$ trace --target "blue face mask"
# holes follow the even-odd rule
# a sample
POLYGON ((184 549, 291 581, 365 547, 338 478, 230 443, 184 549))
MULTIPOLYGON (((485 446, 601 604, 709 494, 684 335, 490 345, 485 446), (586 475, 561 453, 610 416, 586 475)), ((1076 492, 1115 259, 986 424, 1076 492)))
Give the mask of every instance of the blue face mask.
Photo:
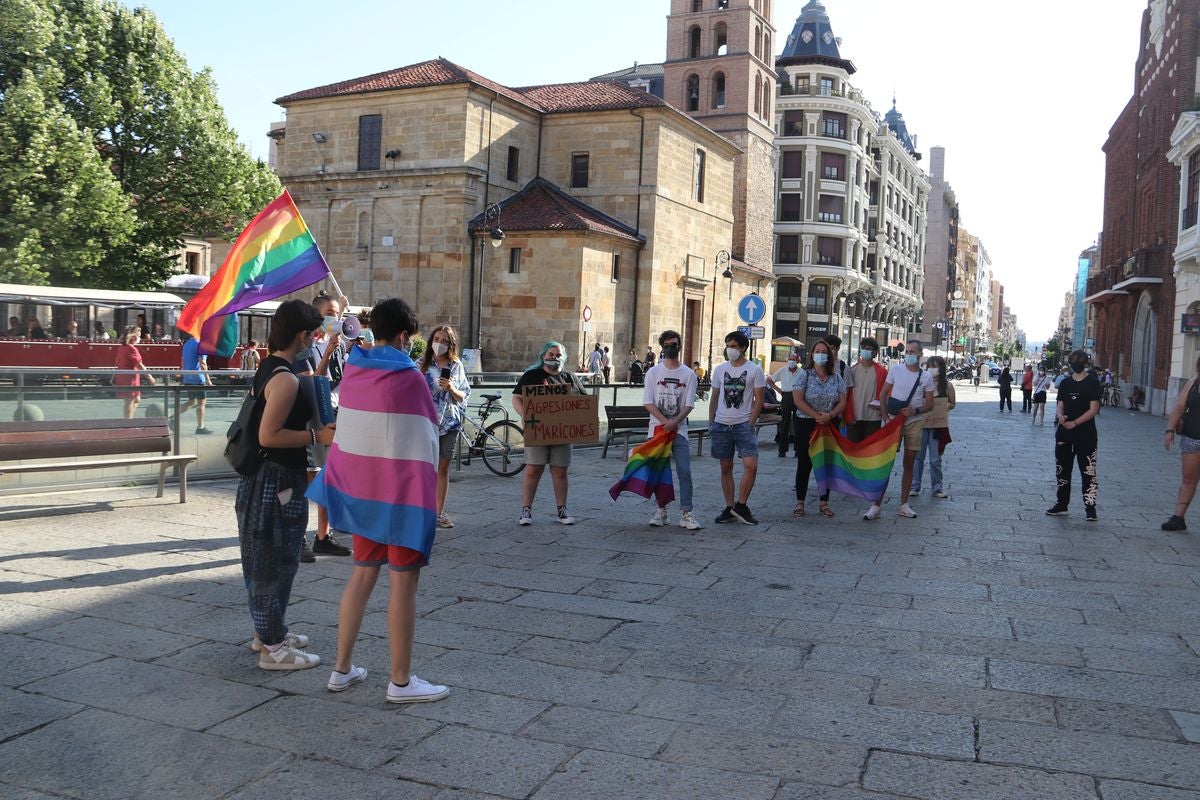
POLYGON ((874 351, 870 350, 860 350, 860 357, 865 360, 871 360, 874 356, 874 351))
POLYGON ((300 361, 309 360, 313 353, 312 345, 301 348, 296 355, 295 360, 300 361))
POLYGON ((813 360, 814 364, 819 365, 825 365, 828 361, 829 358, 827 354, 823 353, 818 353, 813 355, 813 360))
POLYGON ((912 354, 906 354, 904 359, 907 366, 917 366, 919 362, 919 356, 912 354))
POLYGON ((410 338, 406 343, 399 347, 398 349, 405 354, 411 356, 413 343, 410 338))

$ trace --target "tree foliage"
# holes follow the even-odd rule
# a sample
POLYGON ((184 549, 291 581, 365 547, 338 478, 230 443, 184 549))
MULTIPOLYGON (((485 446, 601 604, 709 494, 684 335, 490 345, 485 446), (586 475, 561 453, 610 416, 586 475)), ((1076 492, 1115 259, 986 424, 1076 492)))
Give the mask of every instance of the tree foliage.
POLYGON ((278 180, 264 163, 253 160, 238 142, 221 109, 209 71, 192 72, 150 11, 123 7, 113 0, 6 0, 0 4, 0 280, 129 289, 155 288, 173 271, 183 235, 235 236, 248 219, 280 191, 278 180))

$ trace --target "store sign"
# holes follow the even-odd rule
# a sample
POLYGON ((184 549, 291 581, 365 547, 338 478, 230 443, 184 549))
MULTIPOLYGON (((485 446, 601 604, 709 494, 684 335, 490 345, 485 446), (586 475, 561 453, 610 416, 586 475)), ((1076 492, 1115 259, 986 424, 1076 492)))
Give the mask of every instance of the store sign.
POLYGON ((1181 333, 1188 334, 1200 334, 1200 313, 1185 313, 1181 315, 1181 333))

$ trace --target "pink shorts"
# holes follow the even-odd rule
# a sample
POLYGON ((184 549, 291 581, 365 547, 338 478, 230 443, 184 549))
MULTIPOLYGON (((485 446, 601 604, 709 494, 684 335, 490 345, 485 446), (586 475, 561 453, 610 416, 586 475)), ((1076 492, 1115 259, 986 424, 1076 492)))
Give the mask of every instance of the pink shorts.
POLYGON ((409 571, 419 569, 427 563, 425 557, 419 552, 406 547, 382 544, 358 535, 353 535, 353 558, 355 566, 369 566, 380 567, 386 564, 394 571, 409 571))

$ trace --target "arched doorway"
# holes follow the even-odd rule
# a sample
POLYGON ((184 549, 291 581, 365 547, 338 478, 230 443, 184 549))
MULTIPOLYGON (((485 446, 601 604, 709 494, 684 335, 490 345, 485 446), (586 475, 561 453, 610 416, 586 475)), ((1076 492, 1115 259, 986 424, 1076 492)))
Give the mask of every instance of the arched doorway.
POLYGON ((1140 296, 1134 321, 1130 368, 1130 380, 1135 386, 1140 386, 1148 399, 1151 392, 1154 367, 1154 356, 1156 340, 1156 316, 1152 307, 1149 292, 1143 292, 1140 296))

